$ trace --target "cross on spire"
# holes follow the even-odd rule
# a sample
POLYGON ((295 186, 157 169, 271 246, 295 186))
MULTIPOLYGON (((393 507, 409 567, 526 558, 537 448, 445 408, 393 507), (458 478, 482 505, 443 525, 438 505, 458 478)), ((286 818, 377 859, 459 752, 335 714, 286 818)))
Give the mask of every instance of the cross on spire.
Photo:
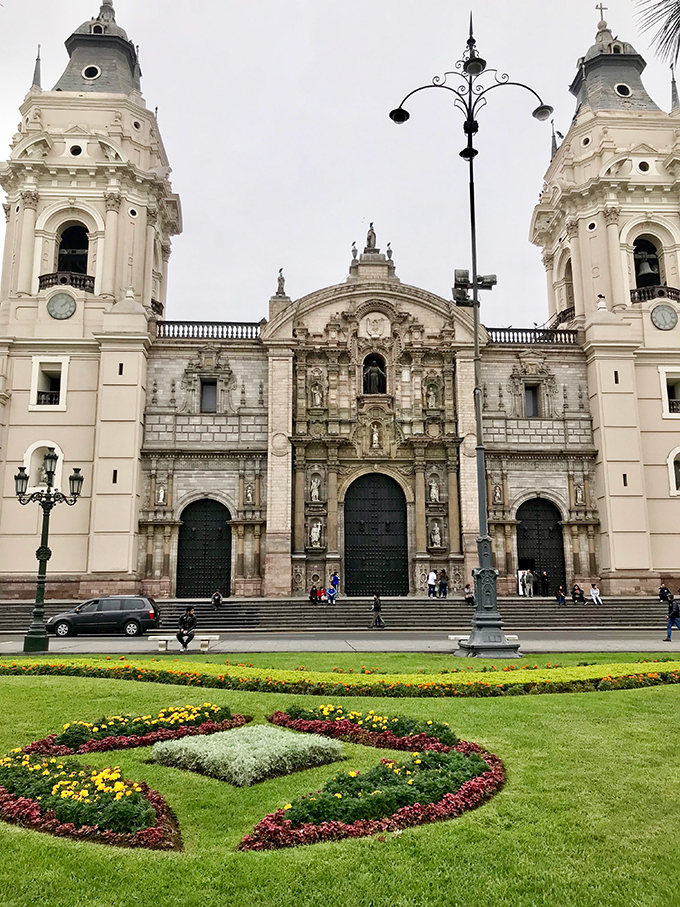
POLYGON ((597 5, 595 7, 596 10, 599 10, 600 16, 600 20, 604 22, 604 11, 608 9, 608 8, 603 6, 602 0, 599 1, 601 2, 597 5))

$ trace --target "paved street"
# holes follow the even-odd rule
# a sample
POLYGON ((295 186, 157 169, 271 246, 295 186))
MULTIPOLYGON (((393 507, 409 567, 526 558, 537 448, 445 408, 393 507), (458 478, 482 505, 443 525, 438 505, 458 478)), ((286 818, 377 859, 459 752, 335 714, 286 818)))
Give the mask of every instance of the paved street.
MULTIPOLYGON (((452 652, 456 646, 443 631, 393 632, 387 631, 305 633, 262 632, 258 633, 221 633, 219 642, 211 648, 211 652, 223 653, 294 652, 452 652)), ((530 631, 518 634, 523 652, 528 655, 567 652, 634 652, 638 653, 663 652, 680 656, 680 632, 675 631, 672 643, 664 643, 665 625, 657 631, 611 630, 555 631, 530 631)), ((62 641, 50 636, 50 652, 55 655, 104 654, 148 654, 157 652, 157 644, 149 637, 129 640, 119 636, 79 636, 62 641)), ((0 635, 0 657, 22 653, 23 636, 16 634, 0 635)), ((169 650, 179 652, 179 644, 172 642, 169 650)), ((190 652, 198 652, 198 645, 195 641, 190 648, 190 652)), ((466 630, 451 630, 466 635, 466 630)))

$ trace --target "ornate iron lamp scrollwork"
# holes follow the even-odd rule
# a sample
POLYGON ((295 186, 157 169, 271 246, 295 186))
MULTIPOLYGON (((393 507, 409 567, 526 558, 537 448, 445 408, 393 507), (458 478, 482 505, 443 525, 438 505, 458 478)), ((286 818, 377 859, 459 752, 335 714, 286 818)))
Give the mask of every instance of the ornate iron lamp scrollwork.
POLYGON ((50 513, 57 504, 64 503, 70 506, 74 506, 81 494, 84 481, 80 468, 74 467, 73 472, 69 479, 69 496, 53 488, 58 456, 54 448, 49 448, 43 459, 42 475, 44 490, 35 491, 28 493, 30 479, 25 467, 19 467, 14 479, 17 499, 23 506, 36 501, 43 511, 41 542, 36 552, 36 557, 39 563, 36 588, 36 594, 31 625, 24 639, 24 652, 40 652, 48 650, 49 641, 44 622, 44 602, 47 564, 53 554, 48 545, 50 513))

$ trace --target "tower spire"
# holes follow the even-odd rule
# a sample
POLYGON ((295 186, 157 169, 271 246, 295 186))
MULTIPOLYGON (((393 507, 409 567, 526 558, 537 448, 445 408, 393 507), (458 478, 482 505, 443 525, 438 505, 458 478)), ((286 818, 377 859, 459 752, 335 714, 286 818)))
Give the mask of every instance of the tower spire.
POLYGON ((38 45, 38 50, 35 65, 33 77, 32 86, 36 88, 41 89, 41 47, 42 46, 38 45))
POLYGON ((671 109, 674 110, 680 107, 680 100, 678 95, 678 91, 676 82, 674 68, 674 64, 670 64, 671 76, 671 109))
POLYGON ((552 137, 551 140, 551 160, 554 158, 558 150, 557 141, 554 124, 554 120, 551 120, 552 137))

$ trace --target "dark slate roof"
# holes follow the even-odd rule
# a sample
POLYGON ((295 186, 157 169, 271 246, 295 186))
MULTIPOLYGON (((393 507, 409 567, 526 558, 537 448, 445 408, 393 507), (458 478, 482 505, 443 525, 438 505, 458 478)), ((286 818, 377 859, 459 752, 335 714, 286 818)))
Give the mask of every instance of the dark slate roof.
POLYGON ((641 80, 641 74, 647 66, 644 60, 635 50, 633 46, 613 36, 605 21, 600 21, 595 43, 579 61, 577 74, 569 90, 576 96, 578 102, 577 113, 582 105, 588 105, 594 110, 619 110, 656 111, 661 110, 648 94, 641 80))

